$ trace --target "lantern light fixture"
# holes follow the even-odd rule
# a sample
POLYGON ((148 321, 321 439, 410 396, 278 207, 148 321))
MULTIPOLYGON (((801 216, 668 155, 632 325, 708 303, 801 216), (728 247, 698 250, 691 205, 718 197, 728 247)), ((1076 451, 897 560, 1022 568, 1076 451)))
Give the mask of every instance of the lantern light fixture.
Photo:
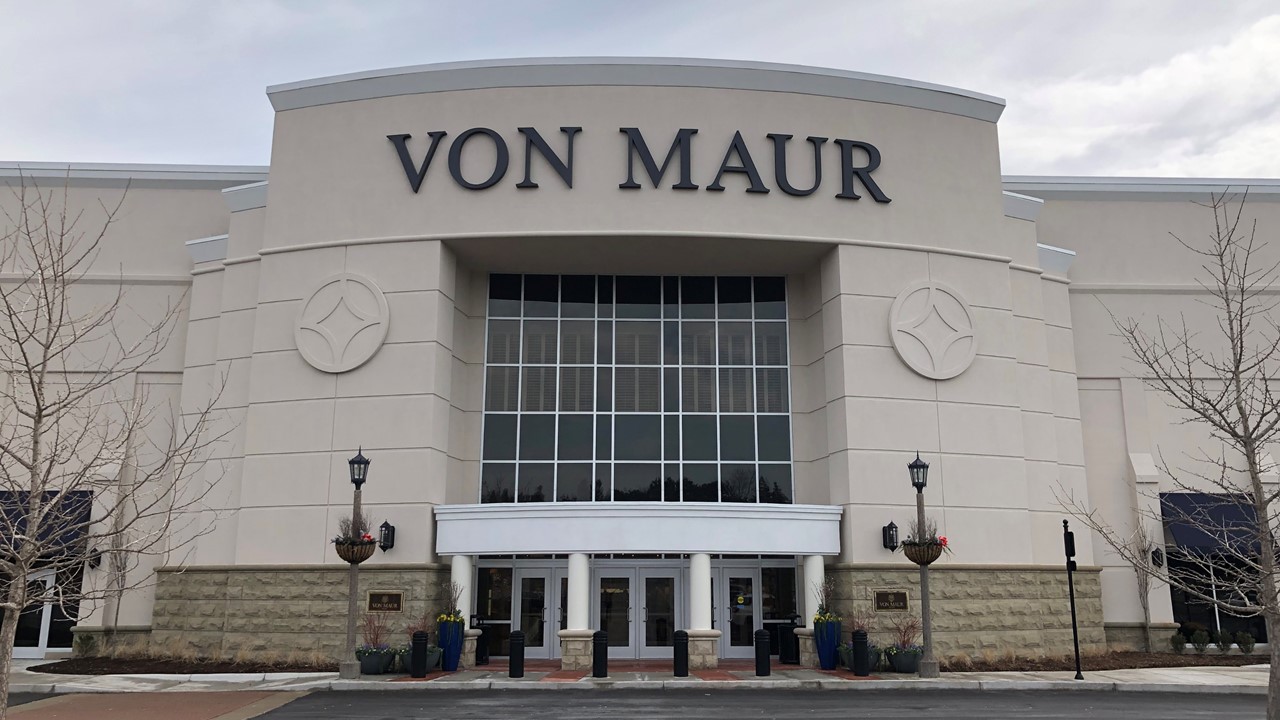
POLYGON ((897 525, 893 521, 882 527, 882 543, 884 548, 894 552, 899 546, 899 534, 897 525))
POLYGON ((927 484, 927 476, 929 464, 921 459, 917 451, 917 456, 908 466, 911 483, 918 493, 922 493, 927 484))
POLYGON ((349 460, 350 481, 358 488, 362 486, 366 480, 369 465, 371 461, 362 454, 362 447, 356 456, 349 460))
POLYGON ((385 552, 394 547, 396 530, 394 525, 390 524, 387 520, 380 525, 379 542, 379 546, 382 551, 385 552))

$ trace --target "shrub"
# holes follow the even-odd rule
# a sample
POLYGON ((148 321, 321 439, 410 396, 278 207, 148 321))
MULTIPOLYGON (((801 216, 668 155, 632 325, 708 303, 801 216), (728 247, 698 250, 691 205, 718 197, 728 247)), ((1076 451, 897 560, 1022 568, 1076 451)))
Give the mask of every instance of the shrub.
POLYGON ((1232 637, 1230 633, 1226 632, 1218 633, 1218 637, 1214 641, 1214 643, 1221 653, 1225 655, 1229 653, 1232 647, 1232 637))
POLYGON ((1252 654, 1256 640, 1249 632, 1241 631, 1235 634, 1236 643, 1243 654, 1252 654))
POLYGON ((1204 654, 1211 643, 1211 639, 1209 633, 1203 630, 1198 630, 1191 635, 1190 642, 1198 654, 1204 654))
POLYGON ((1187 638, 1180 632, 1175 632, 1170 638, 1170 646, 1173 651, 1180 654, 1184 652, 1187 642, 1187 638))

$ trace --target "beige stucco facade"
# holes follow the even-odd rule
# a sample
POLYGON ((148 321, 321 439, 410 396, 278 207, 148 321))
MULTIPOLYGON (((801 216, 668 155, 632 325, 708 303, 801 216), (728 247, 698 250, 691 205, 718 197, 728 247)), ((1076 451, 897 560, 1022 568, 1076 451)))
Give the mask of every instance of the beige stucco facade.
MULTIPOLYGON (((138 383, 160 384, 193 413, 215 396, 224 437, 200 478, 214 487, 199 538, 179 538, 158 590, 132 595, 119 622, 223 653, 239 642, 338 649, 334 609, 340 566, 330 541, 352 501, 346 461, 361 448, 373 461, 362 500, 373 521, 396 526, 396 545, 363 565, 376 588, 401 591, 415 611, 436 600, 435 580, 449 573, 470 583, 455 556, 506 557, 519 569, 522 555, 661 556, 673 561, 686 606, 701 576, 690 574, 688 555, 793 557, 801 613, 814 610, 801 557, 823 556, 844 612, 865 609, 875 589, 919 590, 904 556, 881 547, 881 527, 892 521, 906 534, 916 501, 904 467, 918 453, 930 463, 927 505, 955 552, 939 561, 934 612, 944 653, 993 649, 1055 654, 1069 651, 1060 498, 1071 494, 1121 528, 1131 526, 1146 495, 1168 488, 1151 461, 1155 453, 1202 445, 1124 360, 1109 317, 1195 310, 1194 264, 1168 236, 1202 237, 1208 215, 1191 203, 1230 186, 1254 185, 1246 211, 1265 229, 1280 221, 1278 182, 1001 177, 996 98, 888 78, 787 66, 691 61, 544 60, 430 66, 278 86, 267 91, 277 113, 269 168, 0 165, 4 182, 70 183, 72 203, 86 206, 128 190, 122 221, 112 229, 93 282, 105 287, 119 267, 133 308, 145 316, 172 300, 187 307, 169 352, 138 383), (792 502, 736 513, 698 503, 618 503, 610 532, 597 523, 601 503, 542 503, 515 518, 481 502, 489 280, 491 273, 623 276, 785 276, 792 502), (304 355, 309 303, 355 276, 372 315, 329 328, 342 349, 368 359, 347 370, 328 372, 304 355), (638 128, 659 165, 682 128, 696 128, 655 189, 622 128, 638 128), (789 133, 785 177, 797 189, 815 184, 813 137, 822 138, 819 188, 806 196, 783 192, 770 134, 789 133), (467 189, 449 173, 453 149, 461 179, 479 185, 500 164, 492 135, 459 136, 471 128, 491 128, 509 152, 505 173, 489 188, 467 189), (409 133, 408 156, 419 167, 436 132, 444 132, 416 192, 389 136, 409 133), (534 128, 571 172, 572 188, 519 128, 534 128), (727 152, 739 133, 768 192, 750 192, 742 152, 727 152), (874 146, 881 162, 867 173, 889 202, 880 202, 856 169, 874 164, 863 144, 874 146), (644 538, 660 506, 666 545, 644 538), (686 156, 694 189, 675 189, 686 156)), ((1132 573, 1076 523, 1083 643, 1103 647, 1103 625, 1141 622, 1132 573)), ((1152 591, 1154 622, 1173 621, 1167 587, 1152 591)), ((688 607, 674 615, 695 631, 701 613, 688 607)), ((80 621, 86 629, 104 624, 98 608, 80 621)))

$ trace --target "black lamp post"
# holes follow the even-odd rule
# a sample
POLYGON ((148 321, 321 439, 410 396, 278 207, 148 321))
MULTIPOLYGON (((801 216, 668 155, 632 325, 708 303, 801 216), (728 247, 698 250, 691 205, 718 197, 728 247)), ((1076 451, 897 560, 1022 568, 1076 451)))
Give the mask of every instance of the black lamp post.
MULTIPOLYGON (((919 676, 923 678, 938 678, 940 673, 938 663, 933 655, 931 621, 928 564, 920 564, 921 606, 924 651, 919 666, 919 676)), ((928 463, 924 462, 917 452, 917 457, 908 466, 911 483, 917 493, 917 535, 924 535, 926 526, 923 492, 927 484, 928 463)), ((922 538, 916 537, 917 542, 922 538)))
MULTIPOLYGON (((349 567, 349 591, 346 646, 339 670, 340 677, 344 679, 354 679, 359 677, 359 663, 355 656, 358 582, 359 562, 350 562, 349 567)), ((369 531, 362 522, 362 487, 366 480, 370 460, 363 455, 361 447, 356 455, 349 460, 349 476, 354 487, 352 513, 352 530, 358 537, 369 531)))

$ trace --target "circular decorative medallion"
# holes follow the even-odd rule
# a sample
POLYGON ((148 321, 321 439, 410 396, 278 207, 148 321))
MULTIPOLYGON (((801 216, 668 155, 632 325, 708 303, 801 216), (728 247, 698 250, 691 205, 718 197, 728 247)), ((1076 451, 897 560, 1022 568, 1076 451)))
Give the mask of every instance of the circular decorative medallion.
POLYGON ((890 332, 893 345, 902 360, 918 374, 936 380, 945 380, 961 375, 971 364, 977 351, 971 311, 967 303, 957 291, 944 284, 931 281, 921 281, 908 287, 898 295, 892 306, 890 314, 890 332))
POLYGON ((389 309, 384 294, 370 279, 351 273, 340 273, 323 280, 304 302, 295 325, 295 339, 300 354, 310 365, 324 372, 341 373, 358 367, 371 358, 382 345, 389 327, 389 309))

